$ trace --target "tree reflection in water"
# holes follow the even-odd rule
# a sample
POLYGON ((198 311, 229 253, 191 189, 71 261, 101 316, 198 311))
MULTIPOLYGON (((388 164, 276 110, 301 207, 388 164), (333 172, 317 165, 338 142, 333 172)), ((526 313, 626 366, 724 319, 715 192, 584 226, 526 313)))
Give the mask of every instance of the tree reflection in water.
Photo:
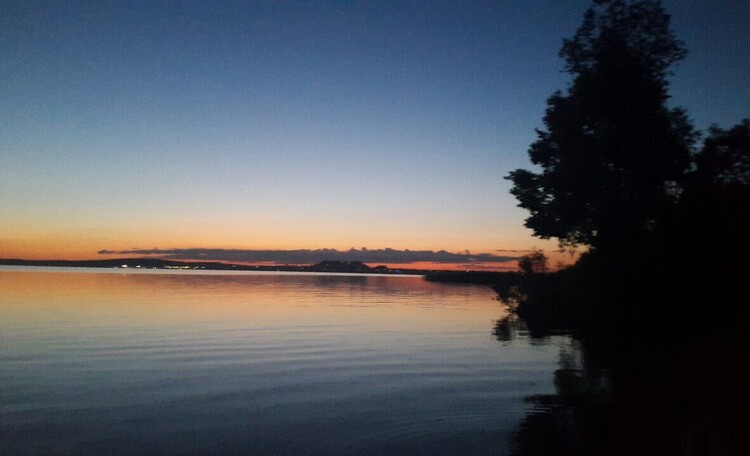
MULTIPOLYGON (((615 340, 623 334, 617 334, 605 340, 571 334, 567 344, 562 344, 557 370, 554 375, 555 394, 526 397, 532 408, 513 434, 512 455, 604 455, 614 454, 713 455, 746 454, 750 446, 750 426, 748 396, 750 350, 743 335, 713 335, 708 331, 689 340, 651 340, 645 350, 643 341, 615 340)), ((532 331, 512 312, 495 324, 493 335, 504 344, 520 337, 540 341, 562 333, 532 331)))

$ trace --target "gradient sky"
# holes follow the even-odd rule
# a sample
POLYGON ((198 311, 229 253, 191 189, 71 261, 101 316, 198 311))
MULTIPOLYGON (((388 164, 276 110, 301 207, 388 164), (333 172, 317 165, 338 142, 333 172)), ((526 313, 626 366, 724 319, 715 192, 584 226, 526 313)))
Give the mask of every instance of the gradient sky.
MULTIPOLYGON (((546 97, 569 81, 557 56, 562 39, 575 33, 589 0, 477 2, 68 2, 4 1, 0 18, 0 258, 96 258, 99 249, 206 248, 260 249, 381 248, 490 252, 502 249, 555 248, 556 244, 533 239, 503 177, 512 169, 529 166, 526 152, 544 113, 546 97)), ((728 128, 750 113, 750 2, 705 0, 665 2, 675 30, 690 51, 687 59, 676 68, 672 86, 673 104, 685 107, 699 129, 715 123, 728 128)))

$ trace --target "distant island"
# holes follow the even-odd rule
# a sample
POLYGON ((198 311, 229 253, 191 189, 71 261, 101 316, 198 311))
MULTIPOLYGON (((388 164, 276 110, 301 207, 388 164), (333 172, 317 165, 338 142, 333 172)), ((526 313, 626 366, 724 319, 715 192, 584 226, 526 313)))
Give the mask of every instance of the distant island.
POLYGON ((0 259, 0 265, 11 266, 56 267, 99 268, 142 269, 188 270, 248 271, 318 272, 341 273, 419 275, 425 275, 435 272, 431 270, 413 269, 393 269, 383 265, 372 267, 360 261, 324 261, 311 265, 258 265, 236 264, 216 262, 179 261, 148 258, 122 258, 118 259, 94 260, 34 260, 12 259, 0 259))

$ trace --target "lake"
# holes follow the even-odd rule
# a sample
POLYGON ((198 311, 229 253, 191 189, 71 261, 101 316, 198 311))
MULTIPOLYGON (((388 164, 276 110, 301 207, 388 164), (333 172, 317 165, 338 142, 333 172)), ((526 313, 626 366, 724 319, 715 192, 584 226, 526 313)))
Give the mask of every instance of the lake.
POLYGON ((511 437, 533 406, 523 398, 555 393, 553 379, 562 353, 571 350, 569 337, 559 336, 537 341, 522 336, 500 341, 493 333, 497 321, 507 314, 489 287, 430 284, 421 277, 284 273, 221 273, 0 267, 0 454, 17 455, 65 454, 74 455, 127 454, 404 454, 509 454, 511 437))

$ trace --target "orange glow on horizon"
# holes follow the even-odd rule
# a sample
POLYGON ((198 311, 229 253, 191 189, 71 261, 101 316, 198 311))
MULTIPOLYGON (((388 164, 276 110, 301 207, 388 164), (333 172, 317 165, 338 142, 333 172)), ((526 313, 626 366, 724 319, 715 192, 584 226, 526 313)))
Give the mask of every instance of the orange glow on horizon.
MULTIPOLYGON (((35 260, 96 260, 145 256, 134 254, 99 255, 99 250, 125 251, 133 249, 190 249, 194 248, 252 250, 292 250, 329 248, 344 251, 366 247, 371 250, 390 248, 397 250, 443 250, 454 253, 469 251, 475 255, 483 253, 513 256, 522 255, 525 250, 542 247, 550 260, 549 265, 553 270, 558 262, 572 263, 571 258, 557 253, 555 241, 541 241, 530 236, 527 230, 510 231, 499 234, 477 228, 477 236, 469 237, 447 236, 441 237, 436 232, 423 237, 410 229, 398 234, 390 232, 372 234, 372 229, 365 232, 352 226, 348 231, 307 229, 287 225, 274 231, 264 224, 248 229, 249 223, 230 223, 218 220, 199 222, 188 220, 173 220, 150 224, 130 221, 119 226, 111 226, 111 222, 79 227, 72 224, 59 225, 7 219, 0 222, 0 258, 35 260), (367 241, 352 241, 359 238, 367 241)), ((386 265, 394 269, 462 270, 516 270, 516 260, 502 263, 391 263, 386 265)), ((212 261, 195 257, 194 261, 212 261)))
POLYGON ((126 251, 132 249, 187 249, 191 248, 285 250, 330 248, 342 251, 352 248, 411 250, 445 250, 451 252, 498 253, 498 249, 527 250, 538 244, 547 251, 555 250, 554 243, 533 238, 527 229, 520 227, 516 228, 479 226, 469 229, 465 227, 426 231, 415 223, 388 223, 376 220, 359 221, 349 220, 347 224, 331 226, 331 222, 315 218, 308 220, 255 220, 242 217, 210 216, 197 217, 191 214, 183 217, 160 215, 159 219, 117 218, 104 220, 91 218, 82 219, 39 217, 9 217, 0 221, 0 258, 12 258, 42 260, 87 260, 104 258, 96 253, 100 250, 126 251))
MULTIPOLYGON (((37 243, 31 246, 25 243, 10 244, 4 243, 0 248, 0 258, 9 259, 38 260, 71 260, 75 261, 98 260, 104 260, 122 258, 136 258, 169 259, 166 255, 151 255, 119 253, 102 255, 77 245, 62 245, 50 243, 37 243)), ((453 270, 514 271, 518 270, 517 258, 506 262, 457 262, 453 263, 439 262, 417 262, 403 263, 381 262, 366 262, 367 266, 374 267, 384 265, 391 269, 446 270, 453 270)), ((194 258, 192 259, 176 259, 172 261, 180 261, 209 262, 271 267, 276 266, 308 266, 308 263, 288 264, 270 261, 262 262, 249 262, 194 258)), ((566 266, 571 264, 575 261, 574 257, 554 251, 544 251, 549 258, 548 266, 551 271, 557 270, 561 265, 566 266)))

